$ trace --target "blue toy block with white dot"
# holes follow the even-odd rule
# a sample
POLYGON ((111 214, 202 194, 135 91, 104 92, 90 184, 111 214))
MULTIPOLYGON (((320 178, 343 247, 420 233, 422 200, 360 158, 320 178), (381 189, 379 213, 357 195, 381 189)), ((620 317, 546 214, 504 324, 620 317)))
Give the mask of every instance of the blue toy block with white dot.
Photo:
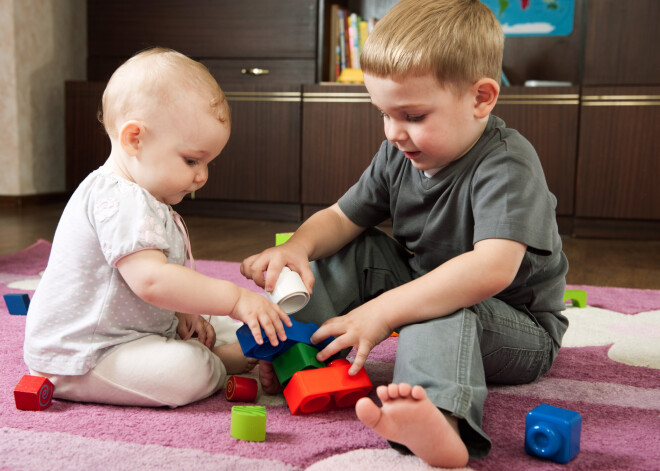
POLYGON ((237 338, 245 356, 248 357, 272 362, 274 358, 289 349, 294 345, 299 342, 314 346, 320 349, 325 348, 335 337, 330 337, 323 342, 317 345, 313 345, 310 339, 313 334, 319 327, 316 323, 301 323, 290 317, 293 326, 289 327, 284 325, 287 340, 283 342, 281 340, 275 347, 270 343, 263 329, 261 329, 262 337, 264 342, 261 346, 257 343, 246 323, 236 331, 237 338))
POLYGON ((528 454, 562 464, 566 463, 575 457, 580 452, 580 440, 582 419, 579 413, 545 404, 541 404, 526 415, 525 443, 525 450, 528 454))
POLYGON ((16 315, 27 315, 28 310, 30 302, 29 294, 4 294, 3 297, 8 308, 9 314, 16 315))

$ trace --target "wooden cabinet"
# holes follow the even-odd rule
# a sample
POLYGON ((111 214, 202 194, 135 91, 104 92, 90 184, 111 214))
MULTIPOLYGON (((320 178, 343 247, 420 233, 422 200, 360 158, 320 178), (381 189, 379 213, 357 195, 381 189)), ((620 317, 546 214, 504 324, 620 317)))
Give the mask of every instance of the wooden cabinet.
POLYGON ((66 157, 66 192, 73 192, 81 181, 90 173, 102 165, 110 154, 110 142, 101 123, 97 119, 106 82, 66 82, 65 89, 66 100, 65 109, 66 157))
POLYGON ((242 2, 233 0, 139 0, 88 0, 88 80, 107 80, 119 63, 143 49, 155 46, 172 48, 198 60, 230 60, 227 65, 235 64, 238 72, 244 68, 257 67, 268 70, 260 60, 276 59, 302 61, 312 72, 316 69, 317 0, 251 0, 242 2), (236 64, 231 59, 239 59, 236 64))
POLYGON ((302 186, 301 201, 303 205, 303 216, 307 217, 316 210, 334 203, 360 176, 369 164, 384 139, 383 124, 378 112, 373 106, 364 86, 315 85, 303 87, 302 163, 302 186))
MULTIPOLYGON (((580 118, 580 140, 577 173, 576 218, 595 218, 594 225, 606 228, 609 224, 601 219, 618 219, 630 222, 639 221, 640 230, 648 225, 643 221, 660 220, 660 186, 658 180, 660 172, 660 87, 587 87, 583 88, 580 118)), ((580 220, 582 226, 587 226, 586 221, 580 220)))
MULTIPOLYGON (((210 170, 209 182, 191 199, 181 203, 186 210, 228 216, 299 220, 335 202, 364 171, 384 138, 382 123, 363 86, 318 84, 327 78, 330 0, 251 0, 242 3, 231 0, 112 0, 88 0, 88 82, 67 83, 67 188, 70 192, 88 173, 108 158, 109 142, 96 118, 105 81, 118 65, 138 51, 151 45, 174 48, 204 63, 225 90, 232 109, 233 125, 229 144, 210 170)), ((503 66, 515 87, 503 87, 494 113, 529 139, 538 152, 550 188, 558 200, 557 212, 562 232, 581 236, 660 237, 660 186, 656 185, 660 159, 660 63, 654 46, 660 42, 660 30, 655 24, 660 12, 658 0, 576 0, 573 33, 567 36, 507 38, 503 66), (570 81, 574 87, 530 88, 519 86, 527 79, 570 81)), ((368 16, 381 16, 397 0, 337 0, 340 5, 368 16)))

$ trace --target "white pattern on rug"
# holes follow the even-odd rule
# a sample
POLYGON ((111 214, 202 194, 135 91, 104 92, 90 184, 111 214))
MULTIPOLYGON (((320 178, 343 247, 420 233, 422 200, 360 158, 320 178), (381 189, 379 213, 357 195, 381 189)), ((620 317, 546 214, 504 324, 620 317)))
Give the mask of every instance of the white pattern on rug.
POLYGON ((609 359, 627 365, 660 369, 660 311, 651 311, 630 315, 589 306, 585 308, 569 308, 564 313, 569 320, 569 327, 562 341, 562 347, 584 347, 612 345, 608 352, 609 359))

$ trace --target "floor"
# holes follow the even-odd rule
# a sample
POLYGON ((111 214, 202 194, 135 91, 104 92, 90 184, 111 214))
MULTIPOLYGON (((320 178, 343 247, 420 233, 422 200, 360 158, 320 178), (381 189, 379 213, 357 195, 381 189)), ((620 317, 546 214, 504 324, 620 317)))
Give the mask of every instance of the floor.
MULTIPOLYGON (((570 264, 567 280, 568 284, 578 284, 649 289, 660 289, 660 241, 580 239, 566 237, 563 241, 564 249, 570 264)), ((193 216, 186 216, 185 220, 189 229, 193 253, 196 259, 239 261, 274 244, 274 233, 294 231, 299 223, 238 219, 228 219, 193 216)), ((64 204, 53 204, 19 209, 13 208, 0 208, 0 256, 20 250, 41 238, 51 241, 64 204)))

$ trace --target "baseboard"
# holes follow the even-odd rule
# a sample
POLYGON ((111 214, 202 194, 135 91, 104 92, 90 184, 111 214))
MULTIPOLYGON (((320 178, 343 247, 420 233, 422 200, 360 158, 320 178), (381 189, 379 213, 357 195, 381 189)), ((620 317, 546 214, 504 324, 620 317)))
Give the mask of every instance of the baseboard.
POLYGON ((63 193, 55 193, 11 196, 0 195, 0 208, 23 208, 42 205, 66 202, 70 195, 67 193, 61 192, 63 193))
POLYGON ((577 217, 573 219, 573 236, 580 238, 596 238, 613 239, 636 240, 660 240, 660 221, 656 220, 635 220, 613 219, 601 219, 581 218, 577 217))

